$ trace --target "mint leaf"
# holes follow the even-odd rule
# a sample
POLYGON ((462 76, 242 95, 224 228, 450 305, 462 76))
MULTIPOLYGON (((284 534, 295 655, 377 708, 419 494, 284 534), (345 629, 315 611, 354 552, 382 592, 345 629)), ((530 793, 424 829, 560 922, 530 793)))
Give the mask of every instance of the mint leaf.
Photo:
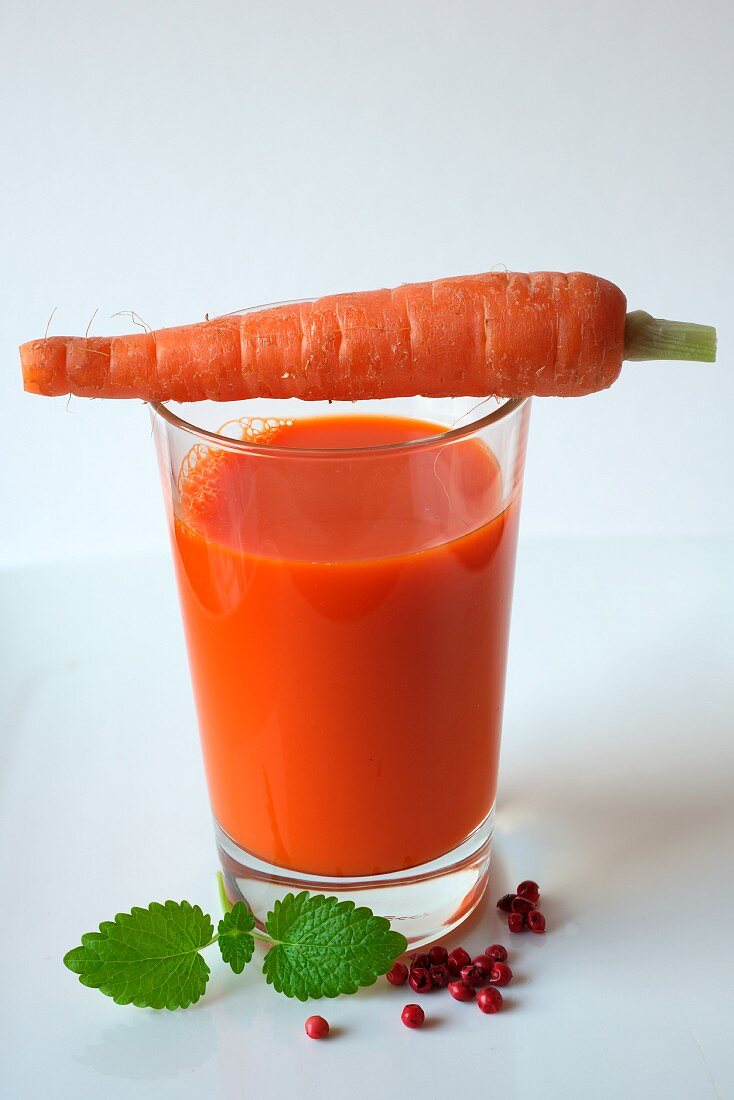
POLYGON ((198 950, 212 943, 213 929, 211 918, 199 908, 185 901, 178 903, 169 900, 164 904, 153 902, 146 908, 134 907, 130 913, 118 914, 113 921, 100 924, 99 931, 83 934, 81 946, 68 951, 63 963, 77 975, 83 985, 98 989, 117 1003, 160 1009, 185 1008, 197 1001, 204 993, 210 970, 198 950))
POLYGON ((275 905, 267 920, 266 929, 274 944, 265 956, 263 971, 267 980, 277 991, 305 1002, 309 998, 334 997, 342 993, 355 993, 359 987, 370 985, 391 968, 395 959, 407 949, 405 936, 392 930, 386 918, 376 916, 366 907, 356 908, 353 902, 322 895, 310 895, 304 891, 297 895, 289 894, 275 905))
POLYGON ((218 926, 218 943, 223 960, 228 963, 235 974, 240 974, 252 957, 254 950, 254 939, 251 933, 255 923, 253 915, 242 901, 238 901, 224 916, 218 926))

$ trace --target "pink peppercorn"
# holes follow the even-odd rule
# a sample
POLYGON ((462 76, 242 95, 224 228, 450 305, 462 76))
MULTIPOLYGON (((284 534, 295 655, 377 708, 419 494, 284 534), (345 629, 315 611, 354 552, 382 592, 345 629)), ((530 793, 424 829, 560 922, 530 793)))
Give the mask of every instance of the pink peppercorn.
POLYGON ((420 993, 428 993, 433 987, 433 982, 429 970, 421 967, 413 967, 410 972, 409 977, 409 984, 414 991, 420 993))
POLYGON ((539 888, 537 883, 531 880, 525 880, 517 886, 517 895, 524 898, 529 899, 535 906, 539 900, 540 894, 539 888))
POLYGON ((489 981, 491 985, 498 986, 506 986, 511 982, 513 975, 511 968, 504 963, 497 962, 494 965, 489 976, 489 981))
POLYGON ((404 984, 408 979, 408 968, 402 961, 396 961, 391 970, 386 975, 387 981, 394 986, 399 986, 404 984))
POLYGON ((450 980, 450 975, 447 966, 443 965, 432 965, 429 972, 431 978, 432 984, 434 988, 446 988, 450 980))
POLYGON ((446 948, 440 945, 435 945, 429 949, 428 955, 431 966, 447 966, 448 954, 446 948))
POLYGON ((419 968, 428 970, 431 964, 430 957, 426 954, 416 954, 411 959, 410 969, 419 968))
POLYGON ((530 930, 531 931, 537 934, 543 934, 546 930, 546 921, 544 916, 540 911, 533 909, 527 916, 527 925, 530 930))
POLYGON ((481 990, 477 996, 477 1004, 481 1011, 486 1014, 492 1014, 497 1012, 502 1008, 503 1002, 502 994, 492 985, 481 990))
POLYGON ((521 913, 511 912, 508 917, 508 928, 511 933, 518 933, 523 932, 526 926, 526 917, 521 913))
POLYGON ((416 1004, 408 1004, 403 1009, 401 1015, 401 1019, 404 1025, 411 1029, 415 1029, 419 1028, 423 1025, 425 1018, 425 1014, 422 1008, 416 1004))
POLYGON ((471 1001, 476 995, 476 991, 474 986, 465 980, 459 980, 449 983, 449 992, 454 999, 461 1001, 471 1001))
POLYGON ((471 958, 468 953, 461 946, 451 951, 447 960, 447 966, 451 975, 458 976, 462 968, 471 963, 471 958))
POLYGON ((512 908, 512 904, 516 896, 514 893, 508 893, 500 898, 497 903, 497 909, 508 914, 512 908))
POLYGON ((519 896, 516 896, 512 904, 512 912, 523 914, 525 917, 530 911, 534 909, 534 903, 527 899, 519 896))
POLYGON ((470 964, 462 968, 460 975, 461 979, 469 983, 475 987, 479 987, 483 985, 485 981, 485 974, 481 967, 470 964))
POLYGON ((500 962, 505 962, 508 957, 508 953, 504 946, 497 944, 488 946, 483 954, 487 955, 492 960, 500 962))
POLYGON ((485 954, 481 954, 472 959, 472 965, 481 969, 486 979, 490 974, 495 962, 492 958, 485 954))
POLYGON ((308 1018, 305 1023, 305 1030, 308 1037, 317 1040, 326 1038, 329 1033, 329 1024, 322 1016, 315 1015, 308 1018))

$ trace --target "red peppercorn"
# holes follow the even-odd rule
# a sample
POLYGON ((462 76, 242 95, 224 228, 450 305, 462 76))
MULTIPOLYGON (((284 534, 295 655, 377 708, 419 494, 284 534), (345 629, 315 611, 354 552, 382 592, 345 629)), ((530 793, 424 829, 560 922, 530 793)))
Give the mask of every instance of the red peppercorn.
POLYGON ((524 914, 515 912, 511 912, 508 917, 508 928, 511 933, 519 933, 525 930, 526 924, 526 918, 524 914))
POLYGON ((463 967, 471 963, 471 958, 468 953, 461 947, 457 947, 448 955, 447 964, 450 974, 458 976, 463 967))
POLYGON ((540 893, 538 884, 531 880, 525 880, 518 885, 516 892, 518 896, 528 899, 535 905, 539 901, 540 893))
POLYGON ((445 947, 438 945, 434 945, 428 952, 429 959, 432 966, 447 966, 448 953, 445 947))
POLYGON ((485 978, 485 980, 488 979, 495 961, 486 954, 481 954, 472 959, 472 966, 480 968, 485 978))
POLYGON ((327 1037, 329 1033, 329 1024, 323 1017, 316 1015, 309 1017, 305 1023, 305 1030, 308 1037, 314 1039, 323 1039, 327 1037))
POLYGON ((471 1001, 476 995, 476 991, 474 986, 465 980, 458 980, 449 983, 449 992, 454 999, 461 1001, 471 1001))
POLYGON ((429 970, 421 967, 413 967, 410 972, 409 977, 409 984, 414 991, 420 993, 428 993, 433 987, 433 982, 429 970))
POLYGON ((404 1025, 409 1028, 414 1029, 420 1028, 423 1024, 425 1019, 425 1014, 422 1008, 416 1004, 408 1004, 403 1009, 401 1015, 401 1019, 404 1025))
POLYGON ((522 914, 526 916, 534 907, 534 904, 527 899, 519 896, 516 896, 512 904, 512 912, 522 914))
POLYGON ((416 954, 411 959, 410 969, 419 968, 428 970, 431 965, 430 957, 426 954, 416 954))
POLYGON ((475 987, 479 987, 483 985, 485 981, 485 973, 481 967, 470 964, 462 968, 460 975, 461 979, 469 983, 475 987))
POLYGON ((497 903, 497 909, 508 914, 512 908, 512 904, 516 896, 514 893, 508 893, 499 899, 497 903))
POLYGON ((483 954, 487 955, 492 960, 500 962, 505 962, 508 957, 508 953, 504 946, 497 944, 488 946, 483 954))
POLYGON ((504 963, 498 962, 493 965, 489 978, 490 985, 498 986, 506 986, 511 982, 513 975, 511 968, 504 963))
POLYGON ((408 978, 408 968, 402 961, 396 961, 392 969, 386 975, 387 981, 394 986, 404 985, 408 978))
POLYGON ((445 988, 449 985, 450 977, 448 967, 444 965, 433 965, 430 969, 429 973, 431 978, 433 987, 438 988, 445 988))
POLYGON ((546 921, 544 916, 539 910, 533 909, 527 916, 527 925, 530 930, 537 934, 543 934, 546 930, 546 921))
POLYGON ((490 986, 481 990, 477 996, 477 1002, 478 1006, 483 1013, 490 1014, 496 1013, 502 1008, 503 1002, 502 994, 495 988, 490 986))

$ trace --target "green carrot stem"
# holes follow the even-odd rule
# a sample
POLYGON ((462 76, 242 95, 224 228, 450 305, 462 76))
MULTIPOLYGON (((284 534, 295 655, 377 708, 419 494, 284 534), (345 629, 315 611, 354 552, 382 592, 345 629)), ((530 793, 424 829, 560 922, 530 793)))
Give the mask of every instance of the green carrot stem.
POLYGON ((707 362, 714 362, 716 358, 717 337, 715 327, 654 318, 644 311, 639 310, 626 314, 624 360, 689 360, 707 362))

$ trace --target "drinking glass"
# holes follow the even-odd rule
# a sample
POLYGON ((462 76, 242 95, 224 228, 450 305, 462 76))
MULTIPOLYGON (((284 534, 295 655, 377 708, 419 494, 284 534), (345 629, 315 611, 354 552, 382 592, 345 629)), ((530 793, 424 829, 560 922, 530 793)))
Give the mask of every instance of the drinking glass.
POLYGON ((351 900, 389 918, 414 947, 436 939, 457 925, 475 908, 486 888, 493 828, 515 555, 530 401, 415 398, 350 403, 267 400, 151 406, 217 846, 230 899, 244 898, 261 924, 277 898, 303 889, 351 900))

